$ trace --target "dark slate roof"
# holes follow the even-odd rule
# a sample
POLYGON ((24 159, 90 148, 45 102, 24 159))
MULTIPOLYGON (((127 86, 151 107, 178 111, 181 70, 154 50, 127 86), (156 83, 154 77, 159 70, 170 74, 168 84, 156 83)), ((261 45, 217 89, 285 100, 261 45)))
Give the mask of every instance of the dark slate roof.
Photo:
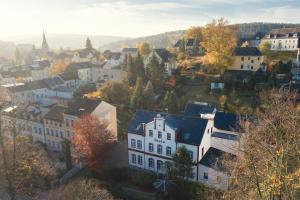
POLYGON ((81 49, 83 50, 79 50, 77 51, 80 57, 83 58, 87 57, 90 53, 91 54, 95 57, 97 57, 98 51, 95 49, 81 49))
POLYGON ((17 92, 27 91, 40 89, 47 88, 52 89, 50 88, 56 87, 60 85, 64 84, 64 82, 61 78, 57 77, 53 77, 55 78, 49 78, 35 81, 29 82, 27 82, 23 85, 13 86, 8 88, 10 91, 17 92))
POLYGON ((59 86, 59 85, 63 85, 64 83, 64 82, 60 77, 56 76, 56 77, 44 79, 43 80, 48 87, 51 88, 59 86))
POLYGON ((128 130, 129 133, 138 134, 143 134, 143 131, 141 125, 143 123, 148 123, 152 121, 152 120, 160 113, 156 112, 145 111, 140 110, 136 112, 134 117, 129 125, 128 130))
POLYGON ((176 56, 174 56, 174 55, 167 50, 163 48, 159 49, 155 49, 152 51, 154 51, 161 57, 164 62, 167 61, 168 61, 176 56))
POLYGON ((234 56, 262 56, 262 55, 258 48, 254 47, 236 47, 234 50, 234 56))
POLYGON ((183 117, 182 121, 181 122, 180 128, 178 134, 179 132, 179 140, 182 144, 183 143, 194 145, 200 145, 201 142, 204 134, 205 133, 205 129, 207 125, 208 120, 206 119, 199 118, 183 117))
POLYGON ((62 122, 63 120, 63 114, 66 108, 67 107, 57 105, 53 107, 52 107, 48 113, 44 116, 45 119, 57 121, 62 122))
MULTIPOLYGON (((225 170, 220 160, 222 157, 222 156, 226 154, 226 153, 222 151, 212 147, 210 147, 208 151, 205 153, 204 157, 200 160, 200 164, 201 164, 207 167, 212 168, 223 171, 225 170)), ((235 155, 230 154, 228 154, 232 156, 233 158, 234 156, 235 155)))
POLYGON ((184 40, 178 40, 174 46, 175 47, 182 47, 184 42, 182 41, 184 40))
POLYGON ((215 111, 216 107, 209 104, 202 103, 198 103, 192 102, 193 103, 188 103, 186 107, 185 108, 184 114, 185 116, 194 117, 200 117, 201 114, 211 114, 215 111))
POLYGON ((75 100, 69 103, 67 109, 65 110, 65 114, 71 115, 75 116, 80 117, 81 115, 88 114, 92 113, 95 109, 101 102, 101 100, 97 100, 83 99, 75 99, 75 100))
POLYGON ((241 130, 240 121, 239 117, 235 114, 231 113, 220 112, 216 112, 214 120, 214 126, 218 129, 228 131, 239 131, 241 130))
POLYGON ((166 114, 167 113, 162 113, 146 111, 140 111, 137 111, 135 115, 128 128, 128 133, 143 135, 143 130, 142 123, 146 124, 153 121, 153 119, 157 117, 159 115, 165 119, 165 123, 171 127, 176 130, 179 135, 179 141, 183 143, 194 145, 200 145, 208 120, 199 118, 188 117, 166 114))
POLYGON ((194 39, 188 39, 186 45, 187 46, 192 46, 196 45, 195 42, 196 44, 196 40, 194 39))

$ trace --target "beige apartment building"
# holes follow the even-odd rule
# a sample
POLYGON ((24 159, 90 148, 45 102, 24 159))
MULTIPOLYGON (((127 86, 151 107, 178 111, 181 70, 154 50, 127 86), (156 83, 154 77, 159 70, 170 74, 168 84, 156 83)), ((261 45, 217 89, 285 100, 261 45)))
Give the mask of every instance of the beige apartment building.
POLYGON ((263 57, 260 51, 255 47, 236 47, 233 54, 234 58, 234 61, 231 67, 230 67, 226 70, 231 70, 248 71, 252 71, 256 72, 260 68, 265 71, 266 70, 264 66, 263 65, 263 57))

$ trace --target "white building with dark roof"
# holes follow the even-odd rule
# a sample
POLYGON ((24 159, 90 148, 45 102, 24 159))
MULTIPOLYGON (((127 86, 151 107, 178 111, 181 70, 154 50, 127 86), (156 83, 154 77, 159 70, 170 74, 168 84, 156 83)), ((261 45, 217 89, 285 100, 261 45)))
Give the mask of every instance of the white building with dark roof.
POLYGON ((261 40, 264 41, 271 43, 271 50, 274 51, 296 51, 299 47, 300 49, 300 28, 284 28, 282 29, 274 29, 261 40))
POLYGON ((182 116, 145 111, 138 111, 129 126, 128 131, 128 161, 130 166, 134 168, 152 171, 152 172, 163 175, 165 172, 164 164, 168 161, 172 161, 172 157, 178 147, 185 146, 189 152, 194 165, 193 174, 189 180, 202 182, 219 189, 226 190, 228 186, 228 174, 220 167, 218 167, 216 162, 222 155, 226 153, 232 156, 236 153, 238 145, 238 140, 240 128, 238 125, 239 119, 236 115, 216 111, 215 107, 201 103, 195 102, 187 105, 185 112, 182 116))
POLYGON ((163 65, 165 68, 166 73, 170 76, 177 68, 177 64, 175 55, 169 52, 168 50, 164 49, 153 49, 144 59, 144 64, 147 69, 147 65, 151 62, 151 59, 155 56, 159 64, 163 65))

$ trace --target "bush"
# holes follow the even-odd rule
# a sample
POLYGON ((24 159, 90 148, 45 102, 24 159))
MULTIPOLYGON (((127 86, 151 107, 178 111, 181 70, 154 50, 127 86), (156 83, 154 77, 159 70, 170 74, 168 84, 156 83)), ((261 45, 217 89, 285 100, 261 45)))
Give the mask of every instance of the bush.
POLYGON ((133 174, 132 175, 132 183, 137 186, 144 189, 153 189, 153 184, 157 179, 157 175, 151 172, 137 172, 133 174))

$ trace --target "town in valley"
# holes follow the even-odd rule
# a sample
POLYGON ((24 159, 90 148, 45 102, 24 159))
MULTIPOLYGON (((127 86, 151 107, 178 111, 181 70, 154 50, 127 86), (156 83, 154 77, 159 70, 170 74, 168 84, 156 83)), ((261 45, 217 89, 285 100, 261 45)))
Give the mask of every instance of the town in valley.
MULTIPOLYGON (((188 14, 190 7, 184 4, 164 1, 146 3, 142 8, 140 3, 116 1, 98 4, 108 11, 125 6, 124 11, 98 14, 110 18, 125 36, 97 36, 105 28, 86 30, 89 34, 54 34, 53 24, 49 24, 50 34, 46 23, 39 27, 38 36, 10 38, 0 34, 0 199, 6 200, 156 200, 220 200, 246 200, 250 199, 265 200, 300 200, 300 22, 293 20, 293 11, 291 8, 291 21, 279 21, 268 22, 262 17, 261 22, 239 21, 224 12, 224 17, 211 18, 193 25, 185 24, 181 30, 172 29, 176 25, 171 25, 167 32, 158 28, 174 22, 151 15, 156 21, 156 29, 147 17, 151 9, 165 17, 186 15, 178 23, 197 15, 188 14), (136 31, 123 29, 122 20, 117 24, 113 15, 124 16, 123 22, 131 29, 136 25, 136 31), (184 10, 180 14, 166 11, 168 7, 184 10), (133 11, 140 20, 126 21, 133 15, 133 11), (152 29, 158 33, 137 34, 152 29), (149 29, 145 28, 149 22, 149 29)), ((203 9, 211 4, 219 8, 233 3, 215 1, 204 5, 203 9)), ((86 8, 85 15, 97 14, 93 9, 86 8)), ((241 1, 236 8, 248 2, 260 4, 259 1, 241 1)), ((13 30, 6 21, 1 28, 13 30)), ((297 1, 290 0, 291 5, 300 8, 297 1)), ((41 16, 49 16, 53 5, 49 3, 49 12, 41 16)), ((70 23, 70 31, 74 31, 73 23, 70 23)), ((197 1, 186 1, 195 6, 197 1)), ((68 13, 81 22, 74 13, 68 13)), ((91 27, 83 23, 82 29, 91 27)), ((61 1, 62 8, 68 2, 61 1)), ((37 25, 32 23, 32 31, 37 25)), ((26 7, 22 3, 18 8, 26 7)))

